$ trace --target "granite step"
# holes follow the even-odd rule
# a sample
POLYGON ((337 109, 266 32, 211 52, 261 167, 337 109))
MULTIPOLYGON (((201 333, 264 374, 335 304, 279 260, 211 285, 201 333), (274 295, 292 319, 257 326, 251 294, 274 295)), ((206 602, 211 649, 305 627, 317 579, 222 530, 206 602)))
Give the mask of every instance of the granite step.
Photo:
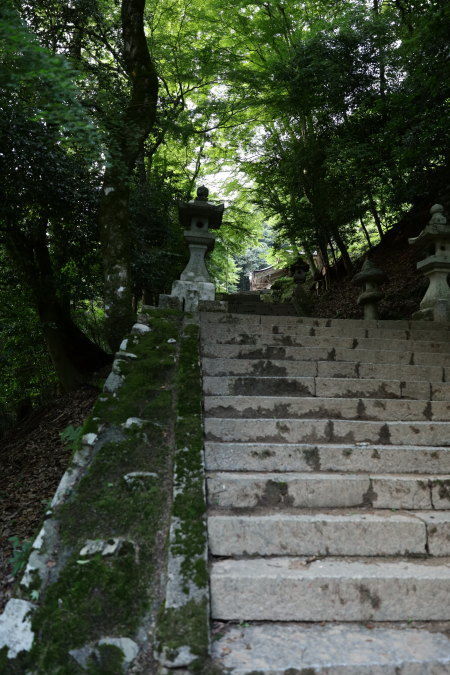
POLYGON ((271 331, 275 327, 284 326, 293 328, 304 325, 318 327, 350 327, 371 329, 375 328, 401 330, 417 330, 450 332, 450 323, 439 323, 438 327, 427 321, 403 320, 375 320, 353 319, 336 319, 313 317, 276 316, 252 315, 245 316, 226 312, 201 312, 200 317, 202 328, 216 325, 233 327, 237 329, 242 326, 253 327, 257 326, 268 327, 271 331))
POLYGON ((336 444, 345 443, 364 443, 385 445, 450 446, 449 422, 393 422, 350 420, 310 419, 248 419, 207 417, 204 421, 205 441, 265 443, 332 443, 336 444))
POLYGON ((202 352, 205 356, 209 356, 213 353, 224 356, 228 353, 227 348, 233 347, 250 349, 256 352, 276 351, 283 347, 341 349, 356 349, 402 351, 407 350, 413 352, 425 352, 437 354, 450 354, 450 341, 423 341, 342 337, 331 336, 327 337, 301 336, 283 336, 271 335, 269 339, 264 336, 256 337, 250 341, 241 341, 237 338, 232 338, 230 342, 221 342, 209 340, 202 340, 202 352))
POLYGON ((260 508, 264 507, 281 509, 286 508, 342 508, 362 506, 376 509, 445 510, 450 509, 450 474, 435 475, 423 474, 391 474, 303 472, 209 472, 207 476, 207 492, 209 505, 213 507, 233 509, 260 508))
POLYGON ((437 328, 425 330, 384 328, 347 325, 348 324, 325 327, 317 327, 305 325, 298 325, 294 327, 283 325, 272 325, 274 326, 258 325, 244 328, 228 326, 214 325, 202 327, 201 336, 203 341, 212 341, 222 343, 230 343, 234 340, 239 344, 240 342, 263 341, 268 345, 272 341, 283 343, 283 340, 300 339, 307 336, 319 338, 340 337, 347 337, 360 339, 364 338, 390 340, 445 342, 450 338, 450 331, 437 328))
MULTIPOLYGON (((450 419, 450 401, 436 401, 386 398, 327 398, 318 396, 288 397, 278 396, 212 396, 206 395, 204 399, 205 416, 242 419, 246 418, 301 419, 370 420, 389 421, 434 421, 445 422, 450 419)), ((450 440, 450 422, 447 422, 447 434, 450 440)))
POLYGON ((205 442, 205 459, 207 471, 228 471, 307 472, 313 471, 338 472, 403 473, 439 474, 450 474, 450 447, 424 447, 409 445, 378 445, 366 443, 356 444, 329 444, 269 443, 205 442))
POLYGON ((429 555, 450 556, 450 511, 431 514, 432 521, 427 516, 427 512, 397 513, 382 510, 378 511, 348 510, 293 512, 277 512, 231 515, 213 511, 208 515, 208 538, 211 555, 223 557, 260 556, 384 556, 429 555), (428 537, 427 529, 433 533, 428 537))
POLYGON ((210 396, 255 395, 266 396, 312 396, 354 398, 402 398, 428 400, 450 400, 450 385, 445 383, 433 383, 424 381, 413 386, 405 381, 390 379, 363 378, 309 377, 287 377, 265 376, 252 377, 218 376, 203 376, 203 390, 205 395, 210 396))
POLYGON ((247 358, 247 355, 228 358, 215 357, 202 359, 202 366, 203 374, 207 376, 231 376, 247 375, 252 376, 305 377, 350 378, 400 380, 406 383, 425 381, 433 381, 438 385, 443 385, 450 375, 450 371, 448 367, 444 369, 441 365, 423 364, 410 365, 405 357, 405 363, 393 363, 382 360, 384 355, 391 355, 390 351, 377 353, 360 351, 346 350, 345 358, 336 360, 327 359, 325 350, 307 350, 299 355, 298 360, 288 354, 289 358, 271 359, 247 358))
POLYGON ((308 347, 273 345, 269 346, 243 345, 228 345, 206 344, 202 350, 202 357, 213 359, 245 359, 299 361, 324 361, 335 362, 350 361, 358 363, 387 364, 406 366, 432 366, 440 368, 441 377, 427 378, 440 380, 442 376, 442 369, 450 367, 450 354, 442 353, 437 357, 434 352, 403 350, 397 351, 391 350, 377 346, 373 349, 353 348, 337 348, 333 346, 320 348, 316 345, 308 347))
MULTIPOLYGON (((260 624, 220 626, 212 646, 213 657, 221 669, 234 675, 292 675, 296 674, 311 675, 448 675, 450 671, 450 639, 432 623, 429 630, 414 628, 410 625, 366 626, 348 623, 336 623, 317 625, 284 622, 280 623, 268 622, 260 624)), ((442 630, 448 630, 448 626, 443 626, 442 630)))
POLYGON ((431 621, 450 621, 450 558, 438 558, 427 560, 355 558, 329 558, 314 560, 302 557, 277 557, 236 560, 229 559, 213 562, 210 575, 211 593, 211 614, 213 619, 231 621, 404 621, 410 620, 431 621))

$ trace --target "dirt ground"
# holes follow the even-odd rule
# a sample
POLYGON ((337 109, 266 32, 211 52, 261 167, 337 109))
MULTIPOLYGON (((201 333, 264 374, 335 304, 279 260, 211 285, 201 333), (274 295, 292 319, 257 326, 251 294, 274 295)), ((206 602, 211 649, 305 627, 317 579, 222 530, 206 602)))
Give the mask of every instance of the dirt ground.
POLYGON ((11 595, 14 579, 10 561, 13 549, 9 538, 15 536, 22 542, 33 540, 39 530, 45 511, 68 464, 72 451, 61 440, 59 433, 69 425, 79 426, 89 413, 98 395, 98 389, 85 387, 56 398, 44 406, 37 408, 17 426, 12 429, 0 442, 0 613, 11 595))

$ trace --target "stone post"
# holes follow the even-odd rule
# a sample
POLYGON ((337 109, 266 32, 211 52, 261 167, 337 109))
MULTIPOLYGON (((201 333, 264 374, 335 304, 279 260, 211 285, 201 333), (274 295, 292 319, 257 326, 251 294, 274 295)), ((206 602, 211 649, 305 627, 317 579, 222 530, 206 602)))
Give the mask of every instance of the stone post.
POLYGON ((433 320, 437 322, 450 322, 450 290, 448 279, 450 272, 450 227, 444 214, 444 209, 442 205, 436 203, 430 210, 431 218, 428 224, 417 238, 409 238, 409 243, 415 246, 423 256, 417 264, 417 269, 429 278, 429 284, 425 295, 420 304, 420 310, 413 314, 413 319, 426 320, 433 320))
POLYGON ((185 311, 197 311, 199 300, 215 300, 215 287, 211 280, 205 264, 205 255, 213 249, 215 242, 215 235, 209 229, 218 229, 222 222, 224 204, 216 205, 208 202, 208 191, 206 187, 198 187, 196 199, 186 202, 179 202, 179 214, 180 222, 184 228, 184 236, 189 246, 190 256, 188 264, 178 280, 173 283, 171 297, 178 299, 185 311))
POLYGON ((352 281, 355 285, 364 286, 363 291, 357 300, 358 304, 363 305, 364 315, 364 319, 369 320, 374 320, 378 318, 378 311, 377 304, 383 297, 383 293, 379 290, 379 285, 386 280, 386 276, 384 272, 378 268, 368 259, 366 259, 360 272, 353 277, 352 281))

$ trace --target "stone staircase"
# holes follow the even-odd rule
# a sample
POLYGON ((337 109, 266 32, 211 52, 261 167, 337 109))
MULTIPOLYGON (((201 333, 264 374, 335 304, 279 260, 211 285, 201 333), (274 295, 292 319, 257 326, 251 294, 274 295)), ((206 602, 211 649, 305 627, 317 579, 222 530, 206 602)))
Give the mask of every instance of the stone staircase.
POLYGON ((212 619, 222 623, 213 645, 214 655, 226 673, 374 674, 411 675, 450 673, 450 640, 443 634, 450 626, 450 575, 450 327, 421 322, 334 320, 280 316, 201 312, 204 401, 212 619))

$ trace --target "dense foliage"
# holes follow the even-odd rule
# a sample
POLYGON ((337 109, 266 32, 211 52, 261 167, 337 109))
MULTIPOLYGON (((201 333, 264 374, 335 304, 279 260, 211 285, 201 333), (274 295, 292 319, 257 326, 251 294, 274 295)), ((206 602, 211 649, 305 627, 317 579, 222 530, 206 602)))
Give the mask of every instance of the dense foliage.
POLYGON ((413 202, 447 197, 449 137, 448 116, 450 5, 440 0, 302 0, 169 0, 77 0, 73 2, 32 0, 21 3, 5 0, 0 11, 0 145, 1 149, 0 266, 1 414, 10 418, 53 389, 57 380, 65 390, 89 380, 116 346, 142 297, 152 305, 160 292, 167 292, 187 260, 177 216, 177 200, 191 197, 196 184, 205 180, 227 204, 226 218, 209 265, 219 290, 244 288, 246 272, 268 262, 289 263, 301 252, 313 266, 312 254, 318 250, 326 267, 338 258, 350 272, 354 251, 374 245, 413 202), (267 233, 268 223, 275 229, 275 241, 267 233))

